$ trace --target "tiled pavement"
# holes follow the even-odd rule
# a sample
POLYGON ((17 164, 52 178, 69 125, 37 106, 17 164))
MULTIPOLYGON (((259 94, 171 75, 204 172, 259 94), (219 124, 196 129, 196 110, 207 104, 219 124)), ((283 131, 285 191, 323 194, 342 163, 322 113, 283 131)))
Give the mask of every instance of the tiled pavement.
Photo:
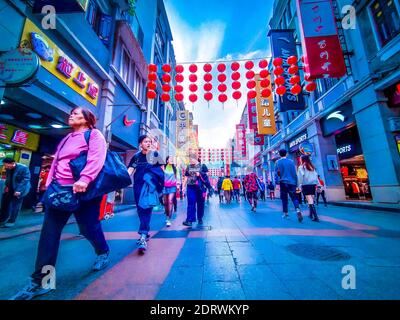
MULTIPOLYGON (((138 225, 136 214, 133 210, 122 212, 113 219, 103 224, 112 252, 112 266, 97 275, 87 272, 92 257, 90 244, 78 237, 70 225, 66 228, 57 267, 59 284, 55 293, 43 297, 43 299, 156 299, 163 300, 222 299, 226 300, 249 299, 400 299, 400 214, 332 206, 319 208, 321 223, 315 223, 306 218, 300 225, 292 212, 290 220, 282 220, 279 200, 261 202, 256 213, 251 212, 247 204, 220 205, 215 198, 206 207, 205 224, 202 229, 195 226, 191 229, 181 225, 185 217, 185 204, 179 201, 179 210, 171 228, 164 227, 164 218, 161 212, 154 213, 152 220, 152 235, 148 251, 144 256, 140 256, 135 249, 136 230, 138 225), (356 273, 356 290, 346 290, 342 288, 342 268, 347 265, 354 266, 356 273), (76 254, 78 249, 81 253, 78 260, 76 254)), ((26 237, 9 241, 25 241, 24 245, 28 246, 27 240, 37 240, 37 233, 26 237)), ((0 293, 2 287, 12 290, 17 286, 12 282, 5 283, 0 282, 0 293)), ((0 264, 7 258, 16 259, 10 255, 0 253, 0 264)), ((30 272, 26 266, 19 271, 26 276, 30 272)), ((20 263, 13 261, 12 266, 17 267, 20 263)), ((6 298, 5 294, 0 294, 0 298, 6 298)))

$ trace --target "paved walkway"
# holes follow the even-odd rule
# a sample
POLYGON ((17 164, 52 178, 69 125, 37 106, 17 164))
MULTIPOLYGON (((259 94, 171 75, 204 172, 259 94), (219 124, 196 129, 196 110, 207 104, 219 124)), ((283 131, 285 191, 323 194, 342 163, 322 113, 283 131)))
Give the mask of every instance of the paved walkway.
MULTIPOLYGON (((181 225, 185 215, 185 203, 180 201, 178 213, 171 227, 165 228, 163 212, 155 212, 152 219, 152 235, 147 253, 143 256, 137 253, 136 246, 138 219, 135 210, 121 211, 114 219, 104 222, 103 226, 112 251, 112 266, 98 274, 89 271, 94 257, 90 246, 87 241, 77 236, 76 225, 67 226, 64 233, 57 268, 57 290, 41 299, 157 299, 161 300, 216 299, 400 299, 400 216, 396 213, 332 206, 319 208, 321 223, 315 223, 306 218, 300 225, 292 212, 290 220, 282 220, 280 210, 280 200, 261 202, 256 213, 251 212, 247 204, 220 205, 214 197, 206 208, 205 223, 202 229, 196 226, 191 229, 181 225), (347 274, 341 272, 346 265, 355 272, 355 289, 345 290, 342 286, 343 279, 347 274)), ((32 270, 38 233, 1 241, 5 249, 0 252, 0 262, 4 267, 3 274, 15 274, 10 278, 0 280, 0 298, 6 298, 22 285, 32 270)))

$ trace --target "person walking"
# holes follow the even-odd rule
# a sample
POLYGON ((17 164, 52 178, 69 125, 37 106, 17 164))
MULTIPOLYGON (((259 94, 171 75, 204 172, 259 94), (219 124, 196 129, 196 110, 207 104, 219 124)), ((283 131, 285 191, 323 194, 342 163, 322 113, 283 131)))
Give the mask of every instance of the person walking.
POLYGON ((270 179, 269 181, 268 179, 267 188, 267 189, 269 193, 270 199, 273 200, 275 199, 275 186, 270 179))
POLYGON ((47 165, 43 167, 39 176, 39 183, 37 193, 37 202, 35 206, 33 208, 34 212, 42 212, 43 210, 43 206, 42 199, 45 192, 47 188, 46 185, 50 169, 50 165, 47 165))
MULTIPOLYGON (((89 185, 98 175, 104 166, 107 149, 105 138, 99 130, 95 128, 96 116, 89 110, 77 107, 71 111, 68 121, 69 126, 74 130, 59 143, 49 174, 47 184, 48 190, 60 186, 71 186, 72 192, 80 194, 86 192, 89 185), (70 161, 78 157, 82 151, 87 151, 87 162, 80 174, 80 178, 76 182, 69 165, 70 161), (91 129, 89 143, 86 142, 85 133, 91 129)), ((50 266, 55 268, 60 242, 61 234, 64 227, 73 213, 79 227, 80 233, 89 240, 94 249, 97 256, 92 268, 95 272, 103 269, 110 263, 109 254, 110 250, 105 238, 99 219, 102 196, 86 201, 80 200, 77 209, 73 211, 57 210, 45 204, 45 212, 43 225, 41 231, 34 272, 31 276, 30 284, 17 293, 12 300, 29 300, 37 296, 42 295, 54 290, 41 284, 48 273, 43 273, 44 267, 50 266)), ((46 199, 47 191, 44 197, 46 199)))
POLYGON ((321 195, 324 203, 324 206, 327 207, 327 202, 325 193, 326 189, 325 183, 322 178, 318 174, 318 181, 317 190, 316 188, 317 197, 316 201, 317 207, 319 204, 319 199, 321 195))
POLYGON ((171 158, 167 155, 166 161, 166 165, 164 169, 164 178, 165 176, 163 195, 164 193, 164 202, 166 217, 166 226, 169 227, 171 226, 171 222, 172 214, 174 207, 174 201, 177 190, 177 170, 171 158))
POLYGON ((251 211, 255 212, 257 207, 257 203, 258 197, 257 198, 258 189, 257 176, 253 171, 245 176, 243 183, 244 186, 246 191, 246 196, 248 201, 252 208, 251 211))
POLYGON ((309 207, 309 216, 312 221, 319 222, 319 220, 314 203, 315 192, 318 181, 318 175, 313 164, 312 163, 308 155, 302 155, 301 160, 302 164, 299 166, 297 176, 298 174, 298 188, 302 190, 302 192, 305 196, 309 207))
POLYGON ((137 244, 140 253, 143 254, 147 249, 147 242, 150 237, 150 224, 152 211, 155 206, 158 205, 159 194, 161 194, 164 186, 164 173, 161 168, 162 163, 158 158, 158 153, 151 150, 152 144, 152 140, 146 134, 139 137, 138 142, 141 150, 132 157, 128 166, 128 173, 133 176, 134 180, 133 187, 137 210, 140 222, 138 233, 139 237, 137 244), (146 203, 147 194, 145 192, 147 188, 152 183, 154 187, 152 197, 154 201, 153 203, 146 203))
POLYGON ((241 183, 237 176, 236 175, 233 181, 232 180, 233 188, 233 196, 235 200, 236 198, 237 203, 240 203, 240 197, 241 183))
POLYGON ((223 179, 222 187, 222 191, 223 189, 225 199, 227 204, 230 204, 231 202, 231 198, 233 190, 233 185, 231 180, 229 176, 226 176, 224 180, 223 179))
POLYGON ((190 155, 190 163, 187 167, 185 171, 185 178, 184 183, 188 200, 187 213, 187 217, 183 224, 183 225, 191 227, 193 223, 197 221, 199 225, 203 224, 204 211, 205 203, 205 193, 207 189, 212 189, 207 175, 203 167, 195 155, 190 155))
POLYGON ((259 187, 260 197, 262 201, 265 201, 266 200, 265 195, 266 187, 265 183, 263 179, 263 177, 260 177, 258 181, 259 183, 259 187))
POLYGON ((289 195, 294 205, 297 215, 298 221, 302 223, 303 218, 299 204, 298 198, 296 194, 297 179, 297 175, 295 165, 293 161, 287 158, 287 152, 285 149, 281 149, 279 152, 281 158, 276 162, 275 169, 276 174, 279 178, 280 184, 280 195, 282 202, 283 218, 288 218, 288 195, 289 195))
POLYGON ((20 163, 16 163, 14 159, 10 158, 3 159, 3 164, 6 170, 6 178, 4 192, 2 199, 2 212, 0 218, 0 226, 6 228, 14 227, 16 220, 21 209, 24 197, 29 193, 31 186, 30 179, 32 178, 28 167, 20 163))
POLYGON ((219 177, 217 185, 217 189, 219 197, 219 202, 222 203, 223 201, 224 194, 222 189, 223 179, 224 181, 223 177, 219 177))

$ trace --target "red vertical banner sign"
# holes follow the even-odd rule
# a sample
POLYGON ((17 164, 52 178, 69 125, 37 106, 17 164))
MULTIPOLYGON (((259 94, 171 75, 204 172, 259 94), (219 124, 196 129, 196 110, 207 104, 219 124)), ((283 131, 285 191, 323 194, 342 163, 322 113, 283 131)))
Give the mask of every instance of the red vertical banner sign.
POLYGON ((237 124, 236 127, 236 144, 237 156, 236 160, 245 160, 247 155, 246 136, 246 129, 244 124, 237 124))
POLYGON ((346 72, 346 68, 338 34, 331 0, 296 0, 297 4, 297 13, 299 18, 299 22, 302 46, 304 58, 304 70, 311 80, 318 78, 336 78, 344 76, 346 72))

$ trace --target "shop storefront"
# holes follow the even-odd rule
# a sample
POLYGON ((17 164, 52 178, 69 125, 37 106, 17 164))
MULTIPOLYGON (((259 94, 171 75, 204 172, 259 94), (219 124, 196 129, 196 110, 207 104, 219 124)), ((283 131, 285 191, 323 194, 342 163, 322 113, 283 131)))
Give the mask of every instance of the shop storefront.
MULTIPOLYGON (((350 101, 321 119, 321 128, 324 136, 334 136, 336 147, 336 155, 338 163, 333 165, 332 170, 339 170, 341 174, 346 200, 372 200, 371 189, 359 134, 353 113, 352 103, 350 101)), ((336 163, 336 159, 331 161, 336 163)))
POLYGON ((314 149, 312 143, 309 142, 308 138, 309 138, 307 130, 304 130, 299 134, 295 136, 295 137, 288 141, 289 153, 293 160, 294 160, 297 167, 301 164, 301 156, 307 154, 305 155, 309 155, 312 157, 314 149))

